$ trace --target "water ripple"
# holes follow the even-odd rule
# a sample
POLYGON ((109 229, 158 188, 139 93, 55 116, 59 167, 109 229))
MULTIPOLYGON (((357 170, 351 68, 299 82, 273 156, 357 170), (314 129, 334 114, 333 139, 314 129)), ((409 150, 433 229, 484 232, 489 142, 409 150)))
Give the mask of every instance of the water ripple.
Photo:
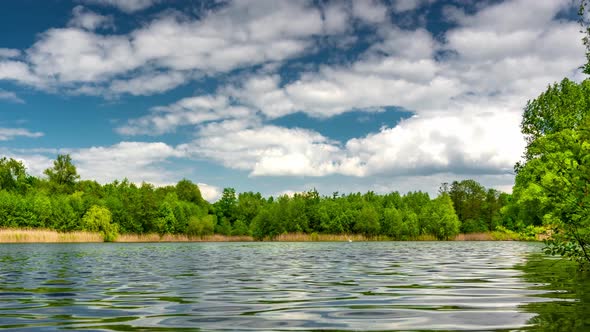
POLYGON ((497 330, 525 328, 535 315, 521 310, 523 304, 550 300, 542 295, 551 292, 524 280, 515 265, 523 264, 528 253, 539 250, 538 244, 487 242, 468 243, 448 242, 381 242, 377 243, 202 243, 167 244, 88 244, 0 245, 0 328, 40 330, 71 329, 107 330, 162 329, 253 330, 497 330))

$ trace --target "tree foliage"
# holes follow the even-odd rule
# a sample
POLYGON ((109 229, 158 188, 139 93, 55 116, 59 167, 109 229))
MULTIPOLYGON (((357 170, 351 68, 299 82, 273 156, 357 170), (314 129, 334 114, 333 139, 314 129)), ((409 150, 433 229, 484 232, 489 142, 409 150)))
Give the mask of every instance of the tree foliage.
POLYGON ((190 236, 206 236, 215 233, 226 235, 250 235, 257 239, 272 239, 286 232, 341 234, 361 233, 368 237, 388 238, 394 240, 411 240, 423 235, 432 235, 441 239, 451 239, 462 227, 463 218, 474 218, 491 230, 496 225, 504 225, 497 211, 504 206, 495 191, 486 189, 474 180, 454 182, 449 192, 441 192, 438 198, 431 199, 428 193, 418 191, 405 194, 394 192, 381 195, 374 192, 322 196, 314 189, 305 192, 266 198, 259 193, 247 192, 237 194, 234 188, 225 188, 222 196, 213 206, 203 199, 198 185, 185 178, 173 186, 156 187, 148 183, 135 184, 125 179, 101 185, 95 181, 80 180, 75 166, 68 155, 59 155, 51 169, 46 170, 47 179, 38 179, 27 174, 24 165, 16 160, 4 158, 0 160, 0 227, 43 227, 61 231, 83 230, 101 232, 107 241, 112 240, 120 233, 186 234, 190 236), (488 223, 491 214, 497 223, 488 223), (462 212, 458 218, 455 209, 462 212))
POLYGON ((73 164, 70 155, 58 155, 56 160, 53 163, 53 167, 45 170, 43 174, 48 175, 49 183, 55 191, 61 191, 69 193, 73 191, 76 181, 80 178, 77 172, 76 168, 73 164))
POLYGON ((581 27, 581 31, 584 35, 582 40, 584 45, 586 48, 586 54, 587 62, 582 67, 584 73, 590 75, 590 0, 582 0, 580 5, 578 15, 579 13, 579 20, 581 27))
POLYGON ((100 232, 103 236, 104 240, 107 242, 111 242, 115 240, 118 233, 118 229, 117 225, 111 223, 112 219, 110 211, 106 208, 94 205, 84 214, 84 216, 81 221, 81 228, 89 231, 100 232))
POLYGON ((505 209, 519 225, 547 225, 553 227, 553 235, 546 249, 547 253, 558 254, 579 261, 590 262, 590 201, 588 196, 590 192, 590 80, 585 80, 579 84, 565 78, 561 83, 552 85, 536 99, 527 103, 523 117, 521 128, 527 140, 527 145, 524 160, 515 167, 517 172, 511 205, 505 209))

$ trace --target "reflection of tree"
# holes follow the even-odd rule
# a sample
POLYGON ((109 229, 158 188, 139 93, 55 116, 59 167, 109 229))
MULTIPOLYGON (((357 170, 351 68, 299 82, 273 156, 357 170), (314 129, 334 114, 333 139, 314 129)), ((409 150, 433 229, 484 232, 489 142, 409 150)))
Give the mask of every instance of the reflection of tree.
POLYGON ((538 284, 535 288, 555 292, 548 294, 542 294, 543 298, 550 297, 552 301, 534 303, 530 303, 524 306, 524 310, 538 314, 527 323, 534 325, 532 331, 590 331, 590 272, 580 272, 575 264, 569 261, 563 260, 548 259, 538 255, 530 258, 522 268, 525 273, 524 277, 527 282, 538 284))

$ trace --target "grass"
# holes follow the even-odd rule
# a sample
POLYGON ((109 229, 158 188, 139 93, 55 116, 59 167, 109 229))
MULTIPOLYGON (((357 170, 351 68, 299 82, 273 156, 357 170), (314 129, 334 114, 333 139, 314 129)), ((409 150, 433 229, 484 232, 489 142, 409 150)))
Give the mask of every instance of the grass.
POLYGON ((0 229, 0 243, 59 243, 82 242, 103 242, 103 238, 100 233, 86 232, 73 232, 61 233, 56 231, 44 229, 16 229, 11 228, 7 229, 0 229))

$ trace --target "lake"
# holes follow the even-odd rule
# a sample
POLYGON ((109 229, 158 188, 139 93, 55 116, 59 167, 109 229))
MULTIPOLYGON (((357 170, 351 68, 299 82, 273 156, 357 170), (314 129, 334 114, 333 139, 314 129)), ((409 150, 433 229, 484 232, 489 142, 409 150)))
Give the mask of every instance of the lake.
POLYGON ((566 263, 536 255, 544 245, 537 243, 507 242, 374 242, 332 243, 255 243, 24 244, 0 244, 0 328, 37 331, 63 329, 82 330, 175 330, 200 328, 206 330, 484 330, 544 329, 585 330, 590 326, 589 284, 576 279, 577 271, 566 263))

